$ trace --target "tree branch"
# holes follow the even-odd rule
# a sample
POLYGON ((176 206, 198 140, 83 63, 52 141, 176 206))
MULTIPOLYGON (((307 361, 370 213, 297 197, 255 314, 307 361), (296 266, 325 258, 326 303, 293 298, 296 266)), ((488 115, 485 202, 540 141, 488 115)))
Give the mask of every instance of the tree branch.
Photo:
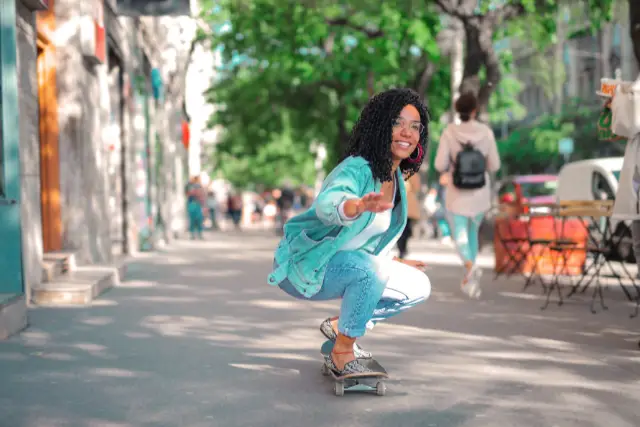
POLYGON ((524 15, 526 11, 524 6, 520 3, 516 4, 510 3, 490 11, 486 15, 487 19, 488 19, 492 22, 494 26, 498 26, 507 21, 514 18, 524 15))
POLYGON ((358 31, 364 34, 370 39, 374 39, 382 37, 385 35, 383 30, 377 29, 372 29, 350 22, 348 18, 335 18, 333 19, 325 19, 326 24, 330 26, 340 26, 350 28, 358 31))
POLYGON ((426 97, 426 93, 429 87, 432 78, 436 71, 436 67, 433 62, 429 61, 420 75, 416 80, 416 91, 424 102, 426 97))
POLYGON ((470 19, 476 16, 474 13, 469 13, 461 10, 460 6, 457 1, 453 0, 435 0, 435 2, 440 9, 446 14, 457 18, 464 21, 465 20, 470 19))
POLYGON ((332 55, 335 42, 336 33, 335 32, 331 32, 327 38, 323 43, 323 49, 325 53, 329 56, 332 55))

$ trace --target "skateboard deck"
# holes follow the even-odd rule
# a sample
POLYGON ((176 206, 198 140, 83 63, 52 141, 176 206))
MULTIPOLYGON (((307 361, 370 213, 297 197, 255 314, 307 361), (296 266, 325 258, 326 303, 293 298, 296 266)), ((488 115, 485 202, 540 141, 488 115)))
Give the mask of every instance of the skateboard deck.
MULTIPOLYGON (((345 391, 375 391, 378 395, 382 396, 386 394, 386 387, 384 380, 388 378, 388 374, 384 367, 374 359, 359 359, 359 362, 375 372, 363 374, 354 374, 342 376, 337 376, 333 370, 328 367, 324 362, 322 366, 322 374, 326 376, 331 376, 334 380, 334 391, 337 396, 342 396, 345 391)), ((331 353, 334 344, 331 340, 327 340, 321 347, 321 354, 326 357, 331 353)))

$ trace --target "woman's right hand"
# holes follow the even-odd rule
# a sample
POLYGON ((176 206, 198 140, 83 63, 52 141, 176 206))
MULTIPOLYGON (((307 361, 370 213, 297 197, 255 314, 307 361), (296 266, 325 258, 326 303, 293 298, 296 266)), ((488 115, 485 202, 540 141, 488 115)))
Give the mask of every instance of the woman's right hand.
POLYGON ((377 193, 373 192, 366 195, 360 199, 360 204, 363 210, 359 213, 366 212, 370 212, 377 213, 385 211, 393 208, 393 203, 383 201, 383 193, 377 193))
POLYGON ((344 213, 350 218, 355 218, 365 212, 369 212, 378 213, 393 208, 393 203, 385 202, 383 199, 383 194, 374 192, 366 195, 359 199, 351 199, 346 202, 344 208, 344 213))

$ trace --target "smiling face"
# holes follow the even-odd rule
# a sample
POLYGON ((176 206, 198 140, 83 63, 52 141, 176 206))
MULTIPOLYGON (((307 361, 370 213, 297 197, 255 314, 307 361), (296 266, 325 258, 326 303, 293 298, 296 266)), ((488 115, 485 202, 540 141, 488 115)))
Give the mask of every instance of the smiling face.
POLYGON ((419 142, 423 127, 418 110, 412 105, 408 105, 403 108, 398 117, 394 120, 393 125, 391 151, 393 160, 398 163, 411 156, 419 142))

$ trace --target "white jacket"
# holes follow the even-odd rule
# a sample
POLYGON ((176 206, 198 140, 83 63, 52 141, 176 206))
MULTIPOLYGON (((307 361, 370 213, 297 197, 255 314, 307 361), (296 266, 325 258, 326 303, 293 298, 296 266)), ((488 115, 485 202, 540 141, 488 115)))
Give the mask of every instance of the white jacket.
POLYGON ((623 83, 618 86, 611 106, 612 112, 612 131, 617 135, 628 138, 626 149, 613 211, 613 218, 624 220, 640 219, 640 94, 640 77, 635 83, 623 83))

